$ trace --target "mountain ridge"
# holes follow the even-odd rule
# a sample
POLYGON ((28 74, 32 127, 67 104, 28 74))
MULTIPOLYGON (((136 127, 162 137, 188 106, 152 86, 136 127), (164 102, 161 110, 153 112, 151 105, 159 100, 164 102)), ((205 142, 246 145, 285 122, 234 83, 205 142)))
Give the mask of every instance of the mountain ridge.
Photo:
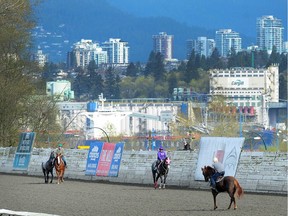
MULTIPOLYGON (((215 29, 210 29, 194 26, 189 26, 185 23, 181 23, 171 18, 165 17, 138 17, 130 13, 121 10, 112 5, 106 0, 85 0, 85 4, 80 0, 50 0, 41 4, 37 10, 38 22, 40 27, 36 28, 35 38, 37 43, 44 53, 48 53, 50 61, 66 61, 66 52, 71 51, 72 44, 83 39, 90 39, 101 43, 112 38, 120 38, 128 43, 130 50, 129 56, 131 62, 146 62, 153 47, 152 35, 162 32, 166 32, 170 35, 174 35, 174 53, 173 57, 182 60, 186 58, 186 41, 189 39, 195 39, 200 36, 205 36, 208 38, 215 38, 215 29)), ((244 47, 252 43, 253 39, 241 34, 243 46, 244 47)))

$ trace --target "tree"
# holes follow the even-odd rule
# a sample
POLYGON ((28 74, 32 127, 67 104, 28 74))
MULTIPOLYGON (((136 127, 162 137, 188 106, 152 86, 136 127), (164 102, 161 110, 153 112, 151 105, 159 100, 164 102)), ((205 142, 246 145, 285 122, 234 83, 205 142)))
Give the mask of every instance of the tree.
POLYGON ((133 98, 135 97, 134 94, 136 88, 135 85, 135 79, 137 79, 129 76, 127 77, 126 77, 121 80, 120 87, 120 98, 133 98))
POLYGON ((97 99, 99 94, 103 93, 104 87, 104 82, 101 75, 97 73, 97 66, 94 60, 90 62, 87 68, 89 76, 88 84, 89 88, 89 95, 91 100, 96 99, 97 99))
POLYGON ((175 88, 179 87, 177 85, 177 78, 175 73, 171 73, 168 77, 168 91, 172 96, 174 89, 175 88))
POLYGON ((75 94, 76 98, 79 100, 87 100, 89 99, 87 95, 88 95, 89 89, 87 83, 89 83, 89 80, 83 69, 84 68, 79 67, 74 71, 78 74, 77 75, 73 83, 73 87, 75 94))
POLYGON ((221 69, 225 66, 224 65, 220 57, 220 54, 217 48, 215 48, 212 53, 210 57, 208 58, 207 63, 209 69, 221 69))
POLYGON ((149 59, 146 65, 144 74, 147 76, 152 75, 155 79, 156 82, 160 81, 164 79, 165 79, 165 70, 164 66, 163 57, 161 53, 160 52, 156 53, 155 53, 152 51, 149 56, 149 59))
POLYGON ((237 55, 235 49, 233 48, 231 48, 231 51, 228 57, 228 68, 237 67, 238 65, 237 59, 237 55))
POLYGON ((139 72, 139 67, 138 69, 134 63, 130 63, 127 68, 126 71, 126 76, 136 77, 139 72))
POLYGON ((213 122, 213 125, 210 125, 213 129, 210 134, 212 136, 219 136, 232 137, 239 136, 238 131, 239 133, 239 124, 236 113, 231 112, 232 107, 226 104, 224 96, 216 96, 215 98, 214 96, 209 106, 209 114, 210 118, 213 118, 208 122, 213 122))
MULTIPOLYGON (((31 96, 36 92, 33 82, 36 75, 35 66, 30 60, 31 36, 32 29, 34 26, 34 22, 32 18, 32 7, 35 3, 32 1, 26 0, 20 1, 13 0, 9 1, 1 1, 0 10, 0 90, 0 100, 1 104, 0 113, 0 146, 16 145, 19 131, 23 126, 29 116, 24 115, 29 104, 27 102, 31 96)), ((29 107, 33 107, 32 103, 29 107)))
POLYGON ((194 49, 193 49, 191 53, 190 57, 187 63, 185 72, 184 77, 184 81, 187 83, 189 83, 193 77, 194 78, 198 76, 193 75, 193 74, 195 70, 195 63, 196 55, 194 49))
POLYGON ((57 69, 58 69, 56 64, 50 63, 45 63, 43 70, 42 77, 45 81, 54 81, 56 77, 57 73, 57 69))
POLYGON ((106 98, 113 99, 119 99, 120 95, 120 78, 118 74, 114 74, 114 71, 112 67, 109 67, 107 71, 106 70, 104 85, 104 94, 108 97, 106 98))
POLYGON ((269 66, 274 63, 275 65, 275 63, 278 64, 281 62, 281 56, 277 51, 277 50, 276 46, 273 46, 271 56, 270 54, 269 59, 267 63, 266 67, 270 67, 269 66))

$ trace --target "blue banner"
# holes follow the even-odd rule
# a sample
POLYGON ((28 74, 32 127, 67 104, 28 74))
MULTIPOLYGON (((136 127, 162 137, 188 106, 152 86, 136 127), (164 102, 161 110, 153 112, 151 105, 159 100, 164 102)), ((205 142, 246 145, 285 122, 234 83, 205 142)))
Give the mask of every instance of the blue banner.
POLYGON ((109 173, 108 176, 110 176, 117 177, 118 175, 119 170, 121 161, 122 155, 124 148, 124 143, 117 143, 115 147, 115 148, 112 160, 110 167, 109 173))
POLYGON ((13 165, 13 169, 15 170, 19 169, 20 170, 27 170, 30 160, 32 149, 33 144, 35 139, 36 133, 32 132, 28 132, 26 133, 21 133, 20 138, 20 140, 16 151, 13 165))
POLYGON ((98 166, 99 160, 101 153, 103 145, 103 142, 98 141, 94 140, 88 140, 87 142, 86 140, 86 145, 88 145, 90 146, 88 154, 86 168, 85 175, 96 175, 96 171, 98 166))

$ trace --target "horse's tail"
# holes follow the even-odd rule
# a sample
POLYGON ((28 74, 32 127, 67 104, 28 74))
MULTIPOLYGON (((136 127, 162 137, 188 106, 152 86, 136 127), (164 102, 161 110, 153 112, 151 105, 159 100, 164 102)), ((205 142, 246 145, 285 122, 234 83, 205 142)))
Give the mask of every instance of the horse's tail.
POLYGON ((244 192, 238 181, 235 179, 234 180, 234 184, 236 188, 236 194, 238 198, 241 198, 243 196, 244 192))

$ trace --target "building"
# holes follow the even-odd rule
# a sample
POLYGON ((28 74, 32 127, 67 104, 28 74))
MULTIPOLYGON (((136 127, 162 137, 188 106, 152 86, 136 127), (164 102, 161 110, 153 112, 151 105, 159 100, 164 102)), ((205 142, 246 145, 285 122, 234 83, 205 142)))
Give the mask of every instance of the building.
POLYGON ((157 35, 154 35, 152 36, 153 40, 153 51, 156 53, 160 52, 163 55, 164 59, 164 60, 169 61, 173 59, 173 42, 174 36, 172 35, 167 35, 167 33, 165 32, 161 32, 157 35))
POLYGON ((220 55, 224 57, 226 57, 231 53, 232 49, 237 53, 237 52, 241 51, 242 47, 242 40, 237 32, 233 31, 230 29, 221 29, 217 31, 216 32, 215 40, 216 44, 216 48, 218 49, 220 55))
POLYGON ((104 51, 106 51, 108 56, 108 63, 114 65, 119 65, 119 66, 123 65, 127 65, 129 62, 129 49, 128 42, 122 41, 121 39, 117 38, 110 38, 109 41, 105 41, 102 45, 103 52, 104 51))
POLYGON ((279 72, 278 65, 273 65, 269 67, 262 69, 249 68, 245 68, 217 69, 210 70, 210 95, 221 95, 225 97, 228 104, 232 104, 239 108, 240 114, 243 110, 243 114, 256 115, 256 121, 262 124, 266 127, 270 126, 269 125, 268 112, 267 103, 272 102, 279 103, 279 72))
POLYGON ((284 41, 286 42, 283 42, 283 50, 282 50, 284 53, 288 53, 288 41, 284 41))
POLYGON ((98 65, 104 64, 108 63, 108 58, 107 51, 102 50, 98 43, 95 43, 91 40, 89 40, 81 39, 81 41, 74 44, 73 47, 73 51, 68 53, 68 57, 67 64, 69 68, 74 67, 80 67, 84 68, 88 66, 91 61, 94 60, 97 66, 98 65))
POLYGON ((70 81, 64 80, 58 80, 55 82, 56 81, 48 82, 46 84, 46 93, 48 96, 52 96, 55 100, 60 101, 68 101, 72 99, 74 99, 74 91, 71 90, 71 85, 70 81))
POLYGON ((48 56, 45 54, 44 54, 42 50, 38 49, 36 54, 33 55, 33 60, 37 62, 39 63, 37 64, 41 67, 43 67, 46 65, 44 64, 48 62, 48 56))
POLYGON ((271 54, 274 45, 276 48, 278 53, 282 53, 283 45, 283 32, 282 21, 270 15, 271 16, 263 16, 259 18, 257 18, 256 26, 257 34, 257 44, 261 50, 267 50, 268 54, 271 54))
POLYGON ((215 40, 213 39, 207 39, 207 37, 198 37, 197 40, 188 40, 186 41, 187 59, 189 59, 192 52, 194 50, 196 54, 203 55, 207 58, 208 57, 210 57, 212 53, 215 48, 215 40))
POLYGON ((58 102, 57 104, 59 108, 59 117, 58 115, 59 123, 68 131, 80 131, 85 134, 86 139, 98 139, 103 136, 103 130, 106 131, 109 136, 130 136, 137 135, 146 136, 150 130, 158 134, 163 134, 169 131, 169 122, 175 122, 175 117, 178 111, 178 106, 173 103, 158 103, 160 102, 152 103, 131 103, 131 101, 118 104, 114 103, 113 105, 104 103, 105 99, 102 93, 99 97, 99 101, 87 102, 86 103, 80 102, 58 102))

